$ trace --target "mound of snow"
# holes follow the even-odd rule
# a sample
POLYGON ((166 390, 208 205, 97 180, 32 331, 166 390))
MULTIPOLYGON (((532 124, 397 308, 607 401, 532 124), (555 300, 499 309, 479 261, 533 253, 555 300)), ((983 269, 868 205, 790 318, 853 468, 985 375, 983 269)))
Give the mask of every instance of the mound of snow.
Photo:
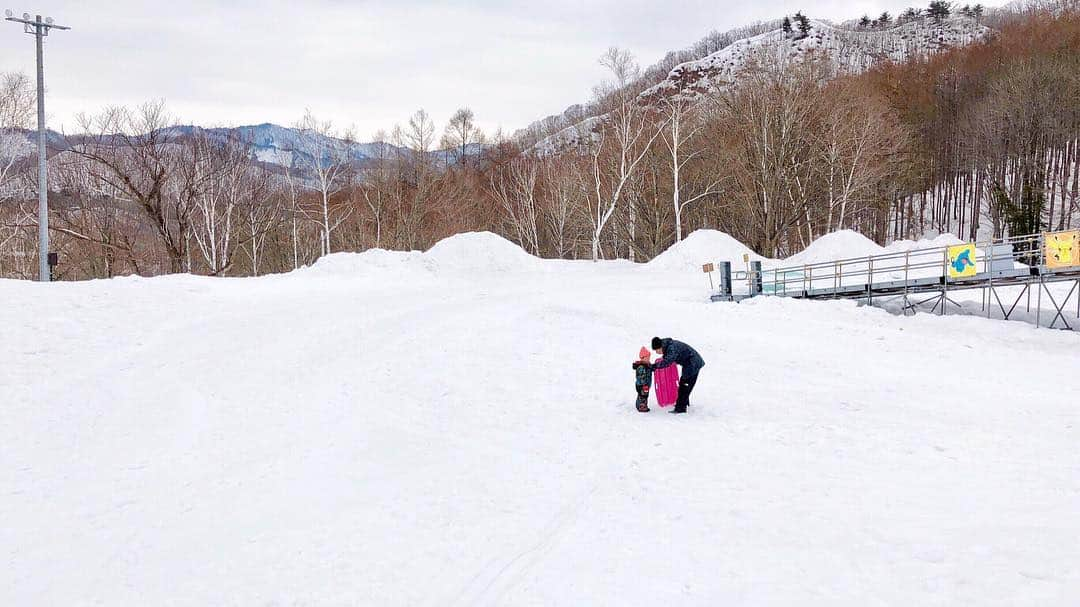
POLYGON ((459 270, 506 271, 517 271, 535 269, 540 265, 540 259, 527 253, 519 246, 491 232, 469 232, 455 235, 439 241, 424 253, 425 258, 435 261, 440 268, 459 270))
POLYGON ((848 259, 866 257, 885 253, 886 249, 860 234, 851 230, 843 230, 827 234, 817 239, 801 252, 785 259, 782 265, 806 265, 848 259))
POLYGON ((325 278, 348 277, 384 272, 397 274, 413 272, 427 272, 433 270, 434 264, 417 251, 392 251, 381 249, 370 249, 359 253, 336 253, 322 257, 309 267, 297 271, 306 275, 325 278))
POLYGON ((699 270, 703 264, 711 262, 730 261, 737 267, 741 267, 744 255, 749 253, 751 260, 765 260, 746 245, 728 234, 720 231, 708 229, 701 229, 693 232, 680 242, 676 243, 645 265, 650 268, 664 270, 683 270, 690 269, 699 270))
POLYGON ((966 242, 950 233, 944 233, 932 238, 925 238, 918 240, 898 240, 891 243, 885 247, 885 251, 892 253, 900 253, 920 249, 926 249, 957 245, 966 242))

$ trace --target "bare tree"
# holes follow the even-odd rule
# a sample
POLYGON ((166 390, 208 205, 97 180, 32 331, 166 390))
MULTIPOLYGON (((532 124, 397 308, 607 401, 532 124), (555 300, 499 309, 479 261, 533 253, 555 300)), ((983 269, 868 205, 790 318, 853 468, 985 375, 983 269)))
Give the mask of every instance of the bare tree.
POLYGON ((900 153, 906 144, 906 134, 882 100, 853 90, 854 83, 844 83, 837 86, 831 97, 826 97, 827 111, 823 112, 819 148, 823 158, 828 194, 826 230, 844 229, 850 213, 859 212, 873 193, 874 188, 886 177, 896 172, 900 153))
POLYGON ((190 271, 189 247, 192 209, 190 198, 182 196, 176 180, 176 170, 181 148, 175 141, 177 133, 162 101, 146 103, 136 112, 123 107, 111 107, 96 116, 79 116, 79 124, 86 135, 70 148, 71 153, 85 161, 95 193, 135 204, 154 228, 169 260, 169 272, 190 271))
POLYGON ((435 210, 435 195, 437 187, 437 172, 432 160, 431 152, 434 140, 435 126, 424 109, 419 109, 409 118, 407 129, 395 128, 392 138, 398 147, 405 150, 404 155, 399 158, 399 170, 403 183, 399 193, 402 199, 395 205, 398 209, 399 224, 398 229, 399 239, 404 247, 411 249, 420 245, 427 220, 435 210))
POLYGON ((77 156, 60 154, 50 165, 50 182, 59 188, 62 203, 53 205, 50 229, 53 233, 66 238, 69 242, 82 243, 77 262, 88 277, 111 277, 130 271, 141 273, 144 262, 137 251, 144 232, 137 207, 122 199, 101 193, 98 184, 86 168, 88 164, 77 156))
POLYGON ((185 146, 179 173, 184 185, 183 195, 191 198, 195 209, 192 233, 210 275, 224 274, 233 263, 233 254, 242 237, 236 233, 240 218, 240 208, 246 205, 245 197, 249 193, 248 182, 252 170, 249 147, 236 140, 217 141, 202 132, 195 135, 185 146))
POLYGON ((349 162, 351 138, 347 136, 345 142, 338 140, 331 121, 320 121, 308 110, 296 128, 300 135, 299 141, 300 163, 307 173, 300 182, 302 186, 317 192, 319 196, 320 208, 319 218, 322 236, 321 253, 325 255, 332 252, 332 233, 345 219, 346 213, 332 213, 331 198, 343 188, 346 168, 349 162))
POLYGON ((539 256, 540 232, 540 210, 537 198, 537 183, 540 171, 538 161, 525 156, 519 156, 490 175, 489 192, 499 203, 505 215, 506 220, 516 234, 519 245, 534 254, 539 256))
POLYGON ((578 234, 579 221, 585 201, 589 197, 585 174, 576 157, 568 156, 564 158, 546 158, 541 166, 544 203, 544 221, 555 255, 560 258, 564 258, 574 249, 578 234))
POLYGON ((25 230, 22 226, 30 223, 33 210, 19 206, 14 201, 27 193, 19 180, 13 178, 19 160, 32 154, 34 147, 24 132, 31 124, 35 106, 33 84, 23 73, 0 73, 0 264, 3 257, 18 255, 16 241, 25 230))
POLYGON ((816 102, 823 79, 821 73, 822 67, 814 57, 788 64, 759 56, 740 76, 740 84, 720 97, 722 119, 717 123, 715 137, 725 139, 724 152, 730 155, 729 166, 736 184, 735 193, 749 220, 745 235, 757 242, 755 249, 768 256, 776 256, 783 237, 790 228, 808 217, 815 167, 814 142, 820 104, 816 102))
POLYGON ((703 153, 703 148, 690 149, 695 143, 704 126, 704 121, 700 120, 701 102, 689 100, 681 96, 672 96, 663 99, 662 108, 667 120, 667 127, 663 132, 663 140, 670 156, 670 162, 672 182, 672 198, 676 238, 677 243, 683 239, 682 222, 683 212, 687 206, 708 196, 718 193, 722 178, 719 174, 714 174, 714 178, 706 182, 693 181, 686 183, 683 179, 686 167, 703 153))
POLYGON ((246 233, 245 239, 248 246, 245 250, 251 262, 251 273, 256 276, 260 275, 263 252, 267 239, 283 222, 283 209, 284 193, 272 174, 262 166, 249 166, 244 175, 243 184, 244 191, 240 200, 241 216, 245 223, 246 233))
POLYGON ((453 149, 459 164, 466 165, 469 145, 483 143, 484 139, 483 134, 475 124, 473 111, 468 106, 459 109, 454 113, 446 127, 441 144, 444 148, 453 149))
MULTIPOLYGON (((582 139, 588 142, 593 167, 593 196, 590 202, 590 218, 593 230, 592 241, 592 259, 597 261, 601 255, 601 238, 608 223, 622 200, 623 194, 637 167, 667 123, 662 120, 652 121, 648 112, 637 100, 637 96, 626 89, 626 85, 636 77, 639 70, 631 55, 625 51, 612 47, 599 60, 611 73, 615 81, 597 88, 596 96, 609 109, 593 133, 585 133, 582 139)), ((634 216, 631 212, 630 219, 632 225, 634 216)))
POLYGON ((367 162, 360 174, 362 178, 355 187, 359 189, 370 214, 374 230, 374 247, 383 248, 383 228, 386 213, 395 189, 400 187, 400 183, 395 177, 392 157, 389 146, 386 142, 387 134, 383 131, 377 131, 374 136, 373 141, 377 146, 375 155, 368 158, 367 162))
POLYGON ((0 203, 11 197, 11 173, 18 159, 28 156, 33 150, 33 145, 28 138, 25 131, 31 124, 35 112, 34 90, 31 81, 23 73, 0 73, 0 203))

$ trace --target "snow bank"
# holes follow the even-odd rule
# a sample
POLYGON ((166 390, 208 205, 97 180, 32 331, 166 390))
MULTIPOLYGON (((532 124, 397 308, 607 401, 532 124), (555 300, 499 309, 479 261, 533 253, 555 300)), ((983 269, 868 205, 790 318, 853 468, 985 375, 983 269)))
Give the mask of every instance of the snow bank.
POLYGON ((306 276, 327 278, 352 277, 381 273, 401 274, 405 273, 430 272, 435 269, 435 264, 418 251, 392 251, 381 249, 371 249, 358 253, 336 253, 322 257, 309 267, 303 268, 295 272, 306 276))
POLYGON ((885 249, 864 236, 851 230, 841 230, 823 236, 817 239, 801 252, 785 259, 781 265, 803 265, 863 257, 885 253, 885 249))
MULTIPOLYGON (((742 268, 743 254, 749 254, 752 260, 763 261, 766 268, 783 268, 843 260, 851 260, 873 256, 922 249, 928 249, 961 244, 965 242, 949 233, 915 241, 908 240, 896 241, 884 248, 860 233, 850 230, 844 230, 827 234, 816 239, 803 251, 784 259, 771 259, 761 256, 739 241, 724 232, 713 230, 697 230, 646 264, 648 268, 668 271, 679 270, 699 270, 703 263, 722 261, 731 261, 735 267, 742 268)), ((860 264, 855 263, 847 267, 857 270, 860 264)))
POLYGON ((717 230, 701 229, 693 232, 680 242, 673 245, 645 265, 651 269, 665 270, 669 271, 690 269, 699 270, 705 262, 731 261, 734 266, 741 267, 744 254, 749 254, 752 260, 765 260, 744 244, 728 234, 717 230))
POLYGON ((359 276, 386 275, 405 277, 420 274, 431 276, 445 272, 498 272, 531 270, 539 267, 541 260, 527 253, 518 246, 499 236, 489 232, 474 232, 458 234, 440 241, 425 252, 372 249, 357 253, 337 253, 322 257, 310 266, 293 273, 308 277, 331 278, 354 278, 359 276))
POLYGON ((918 240, 898 240, 891 243, 885 247, 885 251, 891 253, 899 253, 919 249, 935 248, 963 244, 965 241, 949 233, 944 233, 932 238, 925 238, 918 240))
POLYGON ((440 268, 465 271, 520 271, 536 269, 540 266, 541 259, 527 253, 519 246, 491 232, 469 232, 455 235, 439 241, 423 254, 425 258, 435 262, 440 268))

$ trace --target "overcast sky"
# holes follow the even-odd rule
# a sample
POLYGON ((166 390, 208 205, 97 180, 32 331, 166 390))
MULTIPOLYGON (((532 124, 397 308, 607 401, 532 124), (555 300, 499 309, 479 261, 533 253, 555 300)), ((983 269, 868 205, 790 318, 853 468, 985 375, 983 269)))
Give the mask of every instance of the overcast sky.
MULTIPOLYGON (((912 2, 901 0, 764 0, 667 2, 638 0, 574 2, 569 0, 416 2, 322 0, 309 2, 138 2, 126 0, 99 3, 21 0, 25 5, 8 5, 18 14, 30 10, 73 28, 46 38, 47 109, 50 128, 73 130, 77 112, 95 112, 110 104, 135 104, 163 97, 176 118, 186 123, 233 126, 266 122, 292 125, 307 109, 341 127, 354 126, 361 139, 405 121, 416 108, 424 107, 440 128, 458 106, 471 106, 484 130, 513 130, 586 99, 604 73, 595 59, 611 44, 630 49, 644 66, 653 63, 670 50, 687 47, 713 29, 723 30, 805 9, 809 17, 842 20, 889 10, 894 15, 912 2)), ((23 34, 19 24, 5 23, 0 33, 0 70, 34 71, 33 37, 23 34)))

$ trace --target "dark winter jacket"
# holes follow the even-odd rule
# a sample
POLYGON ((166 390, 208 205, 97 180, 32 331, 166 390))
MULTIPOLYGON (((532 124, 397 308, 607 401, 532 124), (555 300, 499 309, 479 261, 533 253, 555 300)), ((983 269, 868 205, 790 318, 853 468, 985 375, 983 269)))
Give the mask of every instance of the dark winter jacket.
POLYGON ((705 366, 705 362, 698 352, 685 343, 669 338, 663 338, 662 343, 663 358, 654 365, 654 369, 659 369, 667 367, 673 364, 677 364, 682 367, 682 375, 686 377, 692 377, 697 375, 701 368, 705 366))
POLYGON ((635 383, 636 387, 651 386, 652 380, 652 367, 649 363, 641 361, 635 361, 632 366, 635 371, 635 383))

